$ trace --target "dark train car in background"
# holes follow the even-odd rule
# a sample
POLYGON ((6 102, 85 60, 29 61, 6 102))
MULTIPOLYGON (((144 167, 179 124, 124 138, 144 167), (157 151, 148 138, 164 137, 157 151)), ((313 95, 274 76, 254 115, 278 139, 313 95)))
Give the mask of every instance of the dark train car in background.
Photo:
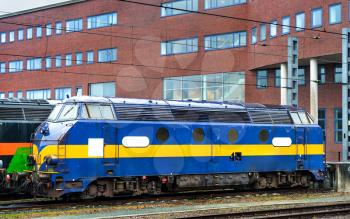
POLYGON ((0 99, 0 176, 0 193, 10 189, 18 188, 25 180, 28 170, 33 169, 28 163, 27 158, 31 151, 31 135, 42 122, 46 120, 56 102, 46 100, 0 99))

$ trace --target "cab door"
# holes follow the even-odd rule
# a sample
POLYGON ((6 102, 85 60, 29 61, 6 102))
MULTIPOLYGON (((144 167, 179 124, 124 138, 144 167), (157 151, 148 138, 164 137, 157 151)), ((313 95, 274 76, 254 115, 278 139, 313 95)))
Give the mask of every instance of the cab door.
POLYGON ((106 166, 116 166, 118 162, 118 151, 119 147, 117 143, 117 128, 116 124, 112 123, 105 123, 103 127, 104 144, 103 159, 103 164, 106 166))
POLYGON ((297 150, 297 155, 296 153, 297 163, 297 169, 303 169, 304 167, 304 163, 307 157, 307 129, 304 127, 300 127, 296 126, 295 129, 296 141, 295 139, 297 150))

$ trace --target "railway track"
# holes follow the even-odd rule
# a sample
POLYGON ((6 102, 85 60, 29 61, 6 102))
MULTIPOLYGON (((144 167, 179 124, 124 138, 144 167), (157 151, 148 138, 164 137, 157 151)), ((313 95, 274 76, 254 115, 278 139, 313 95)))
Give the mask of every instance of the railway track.
POLYGON ((197 200, 214 199, 228 197, 246 197, 264 195, 271 195, 276 194, 281 195, 302 194, 325 193, 330 191, 328 190, 313 189, 303 188, 296 189, 298 188, 290 189, 261 190, 257 191, 252 190, 242 191, 229 190, 207 191, 191 191, 180 193, 149 196, 144 197, 138 196, 123 196, 116 198, 95 199, 89 200, 71 201, 57 200, 38 198, 39 199, 30 198, 27 196, 23 196, 19 195, 11 196, 6 199, 5 196, 1 196, 0 203, 0 212, 8 210, 19 210, 29 208, 35 208, 40 207, 53 208, 57 206, 66 205, 71 206, 84 204, 85 205, 89 204, 100 205, 120 204, 131 203, 138 203, 147 201, 164 202, 172 202, 173 200, 190 199, 197 200))
MULTIPOLYGON (((258 219, 267 218, 309 218, 321 216, 322 217, 334 217, 338 215, 350 215, 350 201, 345 203, 334 203, 311 206, 294 207, 263 210, 251 211, 234 212, 216 213, 206 214, 206 213, 197 215, 193 216, 185 216, 190 212, 182 212, 186 215, 181 216, 180 217, 191 218, 191 219, 200 218, 254 218, 258 219)), ((215 211, 215 209, 211 209, 210 211, 215 211)), ((181 215, 181 212, 176 213, 181 215)), ((207 211, 206 209, 202 211, 207 211)), ((176 217, 180 216, 175 216, 176 217)))
MULTIPOLYGON (((48 200, 36 199, 38 200, 26 199, 21 202, 2 204, 0 202, 0 218, 4 215, 23 212, 25 213, 30 212, 36 214, 40 214, 48 212, 57 212, 65 209, 66 211, 78 209, 82 209, 82 213, 86 209, 92 208, 97 209, 104 209, 108 210, 117 206, 126 206, 118 209, 122 211, 129 208, 134 209, 146 205, 145 209, 160 208, 160 212, 156 213, 129 215, 123 215, 123 217, 139 217, 143 218, 164 217, 168 218, 177 217, 181 218, 184 217, 195 218, 204 217, 209 218, 213 217, 218 218, 247 217, 265 217, 269 215, 273 218, 282 217, 284 215, 289 215, 293 213, 293 209, 279 209, 279 213, 275 213, 271 210, 246 212, 229 212, 235 209, 206 209, 194 210, 190 209, 184 212, 176 211, 162 212, 162 206, 167 206, 180 207, 185 206, 191 203, 201 205, 213 200, 218 200, 220 203, 237 197, 241 198, 278 196, 302 194, 320 194, 328 191, 326 190, 294 189, 279 189, 281 190, 261 191, 251 191, 239 192, 235 191, 197 192, 170 195, 139 197, 124 197, 109 199, 101 199, 77 201, 48 200), (272 215, 279 215, 275 217, 272 215)), ((304 212, 306 217, 308 212, 307 210, 300 211, 300 208, 294 212, 304 212)), ((350 205, 350 201, 346 206, 349 213, 350 205)), ((333 212, 342 210, 336 209, 334 205, 333 212)))

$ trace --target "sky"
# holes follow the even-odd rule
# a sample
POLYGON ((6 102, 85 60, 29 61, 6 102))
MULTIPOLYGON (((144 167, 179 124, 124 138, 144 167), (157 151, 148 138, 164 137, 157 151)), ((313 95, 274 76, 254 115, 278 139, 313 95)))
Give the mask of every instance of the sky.
POLYGON ((68 1, 66 0, 0 0, 0 15, 2 14, 9 13, 30 9, 47 5, 61 2, 68 1))

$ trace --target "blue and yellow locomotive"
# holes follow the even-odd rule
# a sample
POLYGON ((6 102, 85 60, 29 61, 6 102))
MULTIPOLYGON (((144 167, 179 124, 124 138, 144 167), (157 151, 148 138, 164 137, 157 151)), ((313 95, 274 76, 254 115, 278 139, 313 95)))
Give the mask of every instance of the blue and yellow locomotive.
POLYGON ((186 101, 171 101, 115 98, 73 97, 56 106, 47 121, 38 128, 33 145, 33 158, 36 167, 32 175, 32 183, 37 195, 49 197, 61 197, 75 195, 84 198, 88 198, 100 196, 109 197, 125 194, 156 194, 198 189, 239 188, 254 188, 259 189, 292 186, 308 186, 314 182, 323 180, 325 169, 322 129, 313 122, 308 113, 298 108, 282 106, 267 106, 259 104, 246 104, 230 102, 218 103, 186 101))

